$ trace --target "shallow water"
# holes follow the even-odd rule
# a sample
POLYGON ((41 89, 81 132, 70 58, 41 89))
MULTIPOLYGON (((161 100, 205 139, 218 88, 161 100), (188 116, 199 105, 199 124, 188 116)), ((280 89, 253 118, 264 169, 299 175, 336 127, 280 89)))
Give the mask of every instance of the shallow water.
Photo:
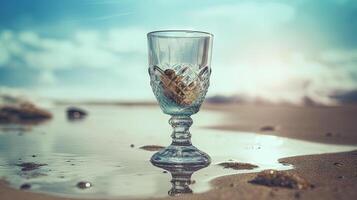
MULTIPOLYGON (((153 152, 146 151, 138 148, 141 146, 153 144, 167 146, 170 142, 171 129, 168 123, 169 116, 163 114, 158 107, 91 106, 80 106, 89 111, 89 115, 86 119, 79 121, 67 121, 65 114, 66 107, 59 106, 52 109, 54 119, 38 126, 33 126, 29 131, 22 127, 1 125, 0 130, 0 176, 10 182, 11 186, 18 188, 24 183, 28 183, 32 185, 31 191, 42 192, 63 196, 78 197, 154 197, 167 196, 171 186, 171 177, 169 173, 163 173, 162 169, 152 166, 149 160, 153 152), (21 171, 21 167, 15 165, 22 162, 31 162, 47 164, 39 169, 26 172, 21 171), (89 181, 94 185, 90 188, 83 190, 76 187, 76 184, 81 181, 89 181), (132 149, 131 144, 136 145, 132 149)), ((195 172, 191 178, 196 182, 190 186, 194 193, 204 192, 210 188, 209 181, 216 177, 237 173, 255 172, 265 169, 277 169, 281 170, 293 168, 277 163, 279 158, 302 155, 348 151, 353 150, 356 146, 321 144, 279 137, 243 132, 231 132, 206 129, 202 126, 218 124, 223 118, 222 113, 203 111, 193 116, 194 123, 191 129, 193 144, 210 155, 213 163, 208 167, 195 172), (225 169, 215 164, 231 160, 252 163, 260 167, 253 170, 235 170, 225 169)))

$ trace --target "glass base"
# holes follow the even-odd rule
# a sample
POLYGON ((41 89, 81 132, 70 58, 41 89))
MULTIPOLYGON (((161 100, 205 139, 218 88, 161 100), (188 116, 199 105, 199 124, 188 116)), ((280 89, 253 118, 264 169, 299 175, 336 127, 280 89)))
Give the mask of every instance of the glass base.
POLYGON ((197 168, 201 168, 205 167, 209 165, 211 161, 211 159, 208 154, 205 153, 201 151, 192 145, 186 146, 182 146, 171 144, 171 145, 160 151, 154 154, 151 158, 151 163, 156 166, 159 167, 164 168, 171 167, 184 167, 197 168))

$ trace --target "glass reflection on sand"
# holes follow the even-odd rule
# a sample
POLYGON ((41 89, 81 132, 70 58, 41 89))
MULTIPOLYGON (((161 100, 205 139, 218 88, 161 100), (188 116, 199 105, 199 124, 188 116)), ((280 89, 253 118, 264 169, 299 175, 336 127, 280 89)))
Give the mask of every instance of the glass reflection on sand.
POLYGON ((145 145, 164 145, 170 143, 169 133, 171 130, 169 124, 161 122, 168 119, 156 106, 143 106, 139 107, 121 106, 82 106, 90 113, 86 119, 73 122, 66 119, 65 112, 66 106, 57 106, 51 109, 54 116, 52 120, 40 125, 34 126, 27 130, 23 130, 23 127, 11 127, 3 125, 0 128, 0 177, 8 181, 11 186, 18 188, 24 183, 32 184, 31 191, 48 193, 61 196, 82 197, 154 197, 167 196, 169 190, 172 195, 178 192, 184 193, 192 191, 196 193, 207 191, 210 187, 209 181, 217 177, 230 174, 260 171, 264 169, 290 169, 292 166, 284 166, 278 162, 278 158, 303 155, 354 150, 355 146, 322 144, 272 136, 241 132, 230 132, 218 130, 205 129, 201 127, 220 123, 223 117, 220 113, 202 110, 194 120, 191 131, 193 135, 193 144, 209 154, 212 159, 212 165, 199 170, 171 170, 172 177, 162 169, 152 166, 149 160, 153 152, 138 148, 145 145), (236 170, 226 169, 216 164, 230 160, 251 163, 260 167, 253 170, 236 170), (29 162, 47 165, 31 171, 22 171, 18 164, 29 162), (90 188, 82 190, 75 186, 81 181, 89 181, 94 185, 90 188), (171 180, 177 180, 184 175, 183 185, 172 189, 171 180), (188 185, 191 174, 195 184, 188 185))

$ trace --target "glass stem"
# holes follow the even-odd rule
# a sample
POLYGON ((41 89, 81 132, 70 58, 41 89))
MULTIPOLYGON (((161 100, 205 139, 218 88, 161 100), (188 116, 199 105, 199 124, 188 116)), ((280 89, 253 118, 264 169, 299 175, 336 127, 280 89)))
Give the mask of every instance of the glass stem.
POLYGON ((169 121, 170 125, 173 127, 173 131, 171 136, 172 138, 172 145, 183 146, 188 146, 192 145, 191 140, 191 135, 189 131, 189 129, 193 122, 190 116, 172 116, 170 120, 169 121))
POLYGON ((192 193, 192 191, 189 186, 191 183, 191 177, 193 172, 187 171, 189 172, 182 171, 184 172, 171 172, 172 174, 172 181, 171 179, 172 187, 170 191, 169 190, 169 195, 172 196, 176 196, 182 194, 188 193, 192 193))

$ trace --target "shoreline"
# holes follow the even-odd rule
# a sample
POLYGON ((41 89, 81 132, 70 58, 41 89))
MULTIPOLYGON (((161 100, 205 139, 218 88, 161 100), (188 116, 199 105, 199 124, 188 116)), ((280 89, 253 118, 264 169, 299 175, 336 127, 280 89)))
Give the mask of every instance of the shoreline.
MULTIPOLYGON (((325 200, 334 199, 354 199, 357 195, 357 171, 355 171, 357 164, 357 150, 350 152, 296 156, 297 157, 280 158, 279 161, 293 165, 295 168, 288 171, 299 174, 313 184, 315 188, 307 190, 288 189, 255 185, 247 182, 254 178, 257 173, 248 173, 224 176, 216 178, 210 182, 212 186, 210 190, 204 193, 174 197, 176 199, 199 200, 207 199, 208 200, 229 200, 238 198, 250 200, 257 199, 321 199, 325 200), (335 165, 338 161, 341 165, 335 165)), ((221 112, 224 114, 225 123, 218 126, 206 127, 207 128, 220 129, 236 131, 250 131, 266 135, 275 135, 288 138, 292 138, 316 142, 335 144, 357 144, 357 127, 354 122, 354 116, 357 116, 357 106, 331 107, 302 107, 255 105, 205 105, 202 109, 221 112), (276 130, 259 130, 265 126, 272 126, 276 130), (332 135, 325 135, 328 131, 332 135)), ((4 181, 0 181, 0 200, 24 199, 31 200, 74 200, 79 198, 69 198, 54 196, 47 194, 33 192, 30 190, 25 191, 13 188, 8 185, 4 181)), ((174 199, 170 196, 163 198, 141 198, 139 199, 158 200, 174 199)), ((123 200, 126 198, 114 198, 119 200, 123 200)))

